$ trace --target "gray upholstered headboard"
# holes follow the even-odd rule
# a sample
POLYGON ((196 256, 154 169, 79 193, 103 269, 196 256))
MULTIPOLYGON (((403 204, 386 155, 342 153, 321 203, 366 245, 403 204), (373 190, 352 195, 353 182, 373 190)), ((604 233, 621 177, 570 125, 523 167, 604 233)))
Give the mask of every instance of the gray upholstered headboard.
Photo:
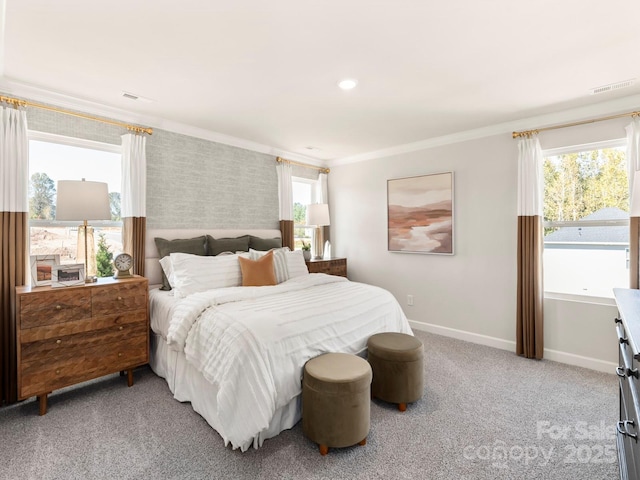
POLYGON ((234 238, 240 236, 250 234, 262 238, 281 238, 281 231, 278 229, 147 229, 146 233, 145 252, 145 275, 149 280, 149 287, 159 286, 162 282, 161 268, 159 262, 159 254, 155 244, 155 238, 158 237, 169 240, 180 239, 187 239, 208 234, 215 238, 234 238))

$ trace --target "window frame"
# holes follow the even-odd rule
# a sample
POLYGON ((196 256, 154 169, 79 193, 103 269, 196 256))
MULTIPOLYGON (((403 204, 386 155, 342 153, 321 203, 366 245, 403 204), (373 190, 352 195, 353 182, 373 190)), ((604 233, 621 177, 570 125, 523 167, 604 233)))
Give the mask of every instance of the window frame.
MULTIPOLYGON (((75 137, 71 137, 52 133, 33 130, 27 130, 27 142, 37 141, 69 146, 100 151, 117 154, 122 158, 122 146, 117 144, 113 144, 101 142, 75 137)), ((51 226, 68 227, 77 227, 79 223, 73 221, 41 220, 28 218, 28 225, 29 232, 28 239, 28 247, 27 251, 31 256, 31 241, 30 237, 31 227, 47 227, 51 226)), ((118 227, 123 228, 123 221, 102 220, 100 221, 92 221, 92 225, 106 227, 118 227)), ((121 165, 121 176, 122 174, 122 163, 121 165)))
MULTIPOLYGON (((541 150, 543 160, 549 157, 566 154, 611 148, 627 147, 627 138, 619 138, 615 139, 546 149, 541 150)), ((544 290, 544 299, 571 301, 588 304, 603 305, 615 305, 615 300, 613 296, 609 297, 603 297, 570 293, 548 291, 544 290)), ((629 226, 631 221, 622 219, 616 220, 607 220, 543 221, 543 228, 577 227, 618 226, 629 226)), ((545 199, 545 185, 543 184, 542 198, 545 199)), ((546 243, 543 237, 543 250, 546 243)), ((627 172, 629 172, 628 164, 627 166, 627 172)), ((557 242, 547 242, 550 244, 557 242)))

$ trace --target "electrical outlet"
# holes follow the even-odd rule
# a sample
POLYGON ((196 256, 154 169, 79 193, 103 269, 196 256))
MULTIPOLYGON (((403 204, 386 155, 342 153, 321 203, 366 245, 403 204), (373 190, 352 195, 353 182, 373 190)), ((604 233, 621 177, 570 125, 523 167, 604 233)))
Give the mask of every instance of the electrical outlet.
POLYGON ((409 306, 413 306, 414 303, 413 299, 413 295, 407 295, 407 305, 409 306))

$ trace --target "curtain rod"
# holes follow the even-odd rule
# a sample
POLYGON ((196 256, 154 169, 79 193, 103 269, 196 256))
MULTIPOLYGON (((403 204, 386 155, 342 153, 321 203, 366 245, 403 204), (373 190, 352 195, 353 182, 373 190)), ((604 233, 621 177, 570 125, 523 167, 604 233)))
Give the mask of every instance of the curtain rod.
POLYGON ((2 96, 0 94, 0 103, 7 103, 12 105, 15 107, 33 107, 51 111, 81 118, 100 122, 126 128, 126 129, 135 133, 145 133, 152 135, 154 129, 135 126, 113 120, 106 119, 80 113, 74 112, 60 108, 40 104, 24 100, 2 96))
POLYGON ((633 117, 640 116, 640 111, 635 111, 626 113, 603 117, 582 121, 545 127, 532 130, 516 132, 512 132, 512 138, 516 138, 520 137, 529 136, 536 134, 540 132, 581 125, 599 122, 619 118, 631 116, 629 117, 633 117))
POLYGON ((307 168, 319 170, 322 173, 326 173, 326 174, 330 173, 330 169, 329 168, 321 167, 304 163, 291 160, 284 159, 280 157, 277 157, 276 160, 279 164, 283 162, 307 168))

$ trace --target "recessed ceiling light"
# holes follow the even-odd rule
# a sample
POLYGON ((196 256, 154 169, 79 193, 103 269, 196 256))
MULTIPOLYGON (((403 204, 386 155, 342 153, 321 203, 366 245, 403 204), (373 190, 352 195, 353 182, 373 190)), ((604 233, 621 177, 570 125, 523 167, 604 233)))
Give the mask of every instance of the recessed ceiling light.
POLYGON ((353 89, 356 85, 357 87, 357 80, 353 79, 345 79, 341 81, 338 84, 339 87, 344 90, 348 90, 353 89))

